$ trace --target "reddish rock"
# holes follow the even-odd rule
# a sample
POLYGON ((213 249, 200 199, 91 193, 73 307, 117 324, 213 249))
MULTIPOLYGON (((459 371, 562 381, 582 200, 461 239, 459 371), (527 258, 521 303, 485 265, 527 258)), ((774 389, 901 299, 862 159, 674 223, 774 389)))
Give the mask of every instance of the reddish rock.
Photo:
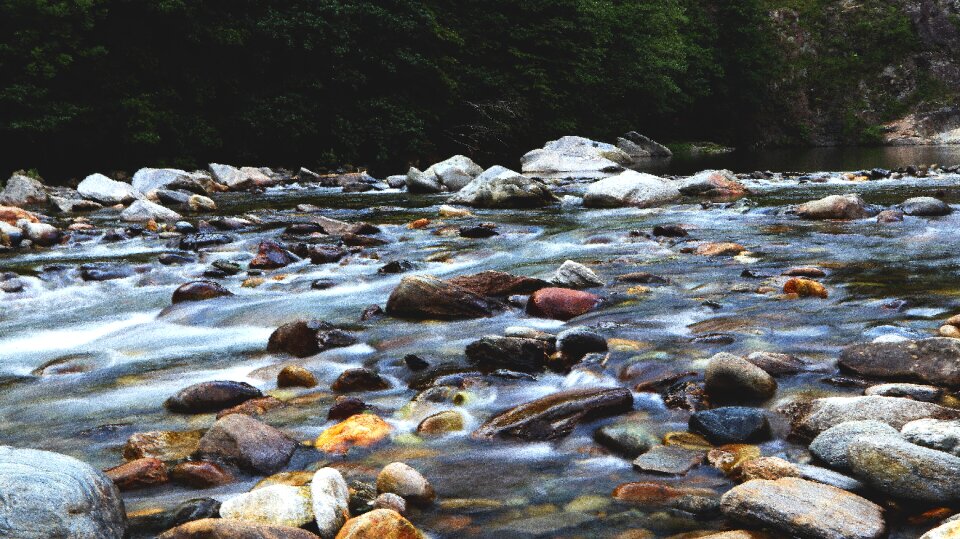
POLYGON ((272 396, 266 396, 264 397, 251 399, 235 406, 220 411, 217 415, 217 419, 233 414, 241 414, 251 416, 260 416, 275 408, 279 408, 285 406, 284 402, 272 396))
POLYGON ((544 280, 521 276, 515 276, 508 273, 496 271, 485 271, 476 274, 460 276, 447 280, 447 282, 482 296, 504 297, 516 294, 526 295, 551 285, 544 280))
POLYGON ((348 520, 337 535, 335 539, 423 539, 422 533, 400 514, 395 511, 387 509, 377 509, 348 520))
POLYGON ((563 320, 568 320, 584 314, 591 311, 597 307, 601 301, 600 297, 592 293, 564 288, 545 288, 535 292, 530 296, 527 306, 527 313, 535 317, 563 320))
POLYGON ((403 277, 400 283, 392 292, 387 302, 386 311, 389 315, 400 318, 425 319, 465 319, 489 317, 500 307, 496 302, 467 289, 431 276, 423 275, 403 277))
POLYGON ((254 259, 249 263, 249 267, 255 269, 275 269, 283 267, 295 261, 294 257, 292 256, 277 243, 269 240, 263 240, 258 247, 258 252, 254 259))
POLYGON ((824 299, 828 298, 828 292, 826 288, 818 282, 809 279, 801 278, 792 278, 784 284, 784 293, 789 294, 795 294, 800 297, 816 297, 824 299))
POLYGON ((200 301, 225 296, 233 296, 231 292, 216 282, 202 280, 185 283, 178 288, 173 292, 172 303, 174 304, 192 301, 200 301))
POLYGON ((710 489, 672 486, 665 483, 651 482, 633 482, 618 485, 611 496, 616 499, 626 502, 653 507, 675 507, 680 500, 696 498, 711 499, 718 499, 716 492, 710 489))
POLYGON ((318 536, 308 531, 298 528, 255 523, 232 519, 208 518, 187 523, 170 530, 160 535, 158 539, 318 539, 318 536))
POLYGON ((387 389, 391 387, 388 381, 372 370, 364 368, 347 369, 335 380, 331 386, 332 391, 343 392, 374 391, 387 389))
POLYGON ((120 490, 130 490, 162 484, 168 481, 167 467, 161 460, 153 458, 142 458, 122 464, 116 467, 105 470, 104 474, 114 482, 120 490))
POLYGON ((36 215, 20 208, 9 206, 0 206, 0 220, 11 225, 16 225, 16 222, 21 219, 26 219, 34 224, 40 222, 36 215))
POLYGON ((218 465, 214 463, 206 461, 188 461, 176 465, 170 472, 171 479, 176 483, 195 488, 208 488, 231 483, 234 479, 233 475, 218 465))

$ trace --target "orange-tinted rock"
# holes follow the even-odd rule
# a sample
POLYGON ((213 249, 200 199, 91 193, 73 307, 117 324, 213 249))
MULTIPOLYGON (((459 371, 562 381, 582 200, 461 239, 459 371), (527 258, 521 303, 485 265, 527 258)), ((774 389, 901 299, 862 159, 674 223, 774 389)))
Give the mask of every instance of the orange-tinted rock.
POLYGON ((234 480, 233 475, 218 465, 214 463, 206 461, 189 461, 178 464, 171 470, 170 475, 172 480, 177 483, 195 488, 207 488, 230 483, 234 480))
POLYGON ((422 229, 426 227, 430 224, 430 219, 422 218, 408 223, 407 228, 412 229, 422 229))
POLYGON ((397 512, 389 509, 376 509, 347 521, 336 537, 336 539, 422 539, 423 535, 417 528, 397 512))
POLYGON ((545 288, 535 292, 530 296, 526 309, 527 313, 533 316, 561 320, 568 320, 587 313, 596 308, 601 301, 600 296, 587 292, 564 288, 545 288))
POLYGON ((204 430, 194 430, 192 431, 155 431, 136 433, 130 436, 123 448, 123 457, 127 460, 134 460, 144 458, 154 458, 164 461, 174 461, 188 458, 198 447, 199 441, 203 434, 204 430))
POLYGON ((711 489, 675 487, 664 483, 652 482, 633 482, 618 485, 611 495, 617 500, 649 506, 670 506, 670 501, 686 496, 697 496, 707 498, 717 498, 717 494, 711 489))
POLYGON ((9 206, 0 206, 0 221, 6 222, 7 224, 16 225, 16 222, 21 219, 26 219, 34 224, 40 222, 36 215, 20 208, 9 206))
POLYGON ((277 380, 278 387, 313 387, 317 385, 317 380, 313 373, 302 367, 295 365, 288 365, 283 368, 278 375, 277 380))
POLYGON ((160 535, 158 539, 318 539, 318 536, 308 531, 298 528, 246 522, 240 520, 215 518, 217 519, 203 519, 187 523, 170 530, 160 535))
POLYGON ((547 282, 539 279, 522 276, 515 276, 508 273, 497 271, 485 271, 476 274, 459 276, 448 280, 448 282, 482 296, 504 297, 516 294, 528 294, 550 286, 547 282))
POLYGON ((319 435, 315 442, 315 447, 320 451, 337 454, 346 454, 353 447, 370 447, 380 442, 389 436, 392 431, 392 427, 378 416, 370 414, 357 414, 327 429, 319 435))
POLYGON ((789 294, 795 294, 800 297, 816 297, 826 299, 828 296, 828 291, 823 285, 813 280, 802 278, 792 278, 785 283, 784 288, 784 293, 789 294))
POLYGON ((162 484, 168 481, 167 467, 161 460, 153 458, 141 458, 104 471, 104 474, 114 482, 120 490, 130 490, 162 484))
POLYGON ((696 252, 698 255, 714 257, 715 256, 735 256, 746 250, 745 246, 735 243, 724 242, 722 243, 709 243, 703 244, 697 247, 696 252))

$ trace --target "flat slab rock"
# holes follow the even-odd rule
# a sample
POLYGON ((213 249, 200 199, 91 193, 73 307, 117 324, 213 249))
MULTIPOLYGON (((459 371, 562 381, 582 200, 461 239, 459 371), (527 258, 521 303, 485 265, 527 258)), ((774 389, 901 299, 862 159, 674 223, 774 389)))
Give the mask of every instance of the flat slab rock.
POLYGON ((842 351, 838 363, 841 369, 864 376, 901 381, 916 381, 941 386, 960 387, 960 339, 937 337, 922 340, 895 342, 867 343, 849 346, 842 351))
POLYGON ((876 539, 883 536, 886 528, 881 507, 861 497, 838 488, 797 478, 783 478, 774 481, 761 479, 752 480, 735 487, 721 497, 721 511, 728 518, 775 529, 789 536, 816 539, 876 539))
POLYGON ((637 471, 676 475, 682 475, 701 463, 705 456, 704 452, 685 449, 681 447, 660 445, 654 448, 633 460, 633 466, 637 471))

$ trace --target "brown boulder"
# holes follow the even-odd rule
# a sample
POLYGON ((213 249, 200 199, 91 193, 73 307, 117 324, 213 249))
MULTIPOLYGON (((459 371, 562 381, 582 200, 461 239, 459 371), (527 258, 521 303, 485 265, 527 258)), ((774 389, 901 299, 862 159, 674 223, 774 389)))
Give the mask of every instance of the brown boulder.
POLYGON ((258 247, 258 252, 254 259, 249 263, 249 267, 253 269, 275 269, 284 267, 295 261, 295 258, 292 256, 277 243, 269 240, 263 240, 258 247))
POLYGON ((423 539, 423 535, 418 529, 401 515, 395 511, 387 509, 377 509, 348 520, 337 535, 335 539, 423 539))
POLYGON ((592 293, 564 288, 545 288, 535 292, 530 296, 526 309, 527 313, 535 317, 555 319, 566 321, 591 311, 597 307, 601 301, 600 297, 592 293))
POLYGON ((232 414, 219 419, 207 432, 200 441, 198 455, 204 458, 231 462, 250 472, 267 474, 276 472, 288 463, 298 443, 275 428, 242 414, 232 414))
POLYGON ((317 380, 314 374, 305 368, 295 365, 286 365, 280 372, 277 377, 277 383, 278 387, 313 387, 317 385, 317 380))
POLYGON ((0 220, 10 225, 16 225, 17 221, 21 219, 25 219, 32 223, 38 223, 39 221, 38 217, 34 214, 23 209, 11 206, 0 206, 0 220))
POLYGON ((252 523, 239 520, 219 518, 215 519, 203 519, 187 523, 170 530, 160 535, 158 539, 320 539, 317 535, 303 529, 291 527, 252 523))
POLYGON ((447 282, 470 291, 480 296, 497 297, 504 297, 516 294, 526 295, 551 285, 547 282, 539 279, 522 276, 515 276, 508 273, 497 271, 485 271, 474 274, 455 277, 447 280, 447 282))
POLYGON ((161 460, 153 458, 140 458, 103 471, 105 475, 114 482, 121 491, 137 489, 162 484, 168 481, 167 467, 161 460))
POLYGON ((488 317, 501 307, 498 303, 459 286, 427 275, 405 276, 391 294, 387 302, 386 311, 389 315, 399 318, 426 319, 464 319, 488 317))
POLYGON ((234 294, 216 282, 202 280, 185 283, 174 291, 172 298, 172 303, 175 304, 185 302, 206 300, 224 296, 231 296, 234 294))
POLYGON ((176 483, 195 488, 207 488, 231 483, 234 479, 233 475, 220 466, 214 463, 206 461, 189 461, 178 464, 171 470, 170 475, 171 479, 176 483))

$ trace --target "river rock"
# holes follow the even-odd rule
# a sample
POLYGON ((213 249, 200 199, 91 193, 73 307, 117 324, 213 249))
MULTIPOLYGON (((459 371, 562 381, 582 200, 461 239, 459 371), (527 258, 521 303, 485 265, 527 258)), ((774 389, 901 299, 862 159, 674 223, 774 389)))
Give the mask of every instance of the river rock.
POLYGON ((136 198, 136 192, 131 184, 126 183, 113 180, 102 174, 97 173, 86 177, 77 187, 78 193, 86 198, 94 200, 105 205, 112 205, 130 202, 136 198))
POLYGON ((392 493, 402 497, 411 504, 422 507, 430 505, 434 501, 436 494, 431 484, 417 470, 402 462, 394 462, 384 467, 378 475, 376 483, 378 493, 392 493))
POLYGON ((462 414, 455 410, 447 410, 427 417, 420 422, 417 428, 417 433, 422 436, 433 436, 445 434, 451 432, 456 432, 464 430, 465 422, 462 414))
POLYGON ((516 438, 531 441, 548 440, 566 437, 581 420, 597 417, 620 414, 631 410, 633 406, 633 397, 630 391, 624 388, 581 388, 561 391, 533 401, 525 403, 494 416, 478 428, 472 435, 476 438, 490 439, 495 437, 516 438))
POLYGON ((719 511, 719 498, 715 491, 704 488, 682 487, 659 482, 634 482, 618 485, 613 492, 612 497, 618 500, 650 508, 671 508, 696 514, 713 513, 719 511))
POLYGON ((194 488, 208 488, 228 484, 234 481, 233 475, 222 467, 212 462, 202 461, 191 461, 183 462, 174 466, 170 472, 170 477, 175 483, 194 488))
POLYGON ((362 413, 354 415, 322 432, 315 441, 316 449, 323 452, 344 455, 353 447, 370 447, 377 444, 388 437, 394 429, 381 418, 375 415, 362 413))
POLYGON ((265 174, 259 169, 252 167, 244 167, 238 168, 228 165, 213 163, 208 165, 214 179, 219 183, 224 184, 232 190, 241 190, 256 185, 269 185, 275 183, 270 177, 265 174))
POLYGON ((312 264, 324 264, 337 262, 343 258, 348 254, 347 250, 339 246, 323 245, 312 245, 307 248, 305 256, 310 258, 312 264))
POLYGON ((684 179, 680 180, 678 186, 679 192, 685 195, 693 195, 728 198, 740 197, 749 193, 745 186, 739 182, 735 175, 729 170, 706 170, 684 179))
POLYGON ((952 454, 960 458, 960 420, 949 420, 922 419, 906 423, 901 430, 903 437, 912 443, 952 454))
POLYGON ((772 376, 752 363, 738 356, 727 353, 718 353, 709 360, 705 374, 706 389, 712 400, 732 402, 755 401, 767 400, 775 394, 777 387, 777 383, 772 376))
POLYGON ((851 473, 879 491, 898 498, 945 504, 960 501, 960 457, 944 452, 913 444, 899 437, 880 438, 859 436, 849 445, 847 458, 851 473))
POLYGON ((752 480, 734 487, 721 497, 721 509, 724 515, 731 519, 774 529, 787 535, 813 539, 878 539, 884 535, 885 527, 882 508, 865 499, 835 487, 796 478, 784 478, 773 481, 760 479, 752 480))
POLYGON ((914 341, 880 342, 858 344, 846 347, 841 352, 838 363, 841 369, 864 376, 901 381, 916 381, 939 386, 960 387, 960 340, 942 337, 936 337, 914 341))
POLYGON ((57 244, 61 238, 61 233, 57 228, 49 224, 32 222, 26 219, 21 219, 15 225, 22 230, 26 238, 33 242, 34 244, 42 246, 51 246, 57 244))
POLYGON ((583 198, 584 206, 597 208, 630 206, 644 208, 658 206, 676 200, 682 195, 675 185, 659 177, 634 171, 628 170, 617 175, 597 181, 589 186, 583 198))
POLYGON ((211 281, 201 280, 186 283, 178 287, 174 292, 172 298, 172 303, 175 304, 184 302, 201 301, 226 296, 231 296, 234 294, 218 283, 211 281))
POLYGON ((217 420, 200 441, 198 453, 201 457, 230 462, 236 464, 243 469, 253 473, 266 474, 274 473, 287 464, 297 445, 295 441, 279 430, 243 414, 231 414, 217 420))
POLYGON ((549 281, 554 285, 563 288, 581 289, 588 288, 599 287, 605 284, 594 271, 582 264, 567 259, 558 269, 549 281))
POLYGON ((187 183, 198 180, 198 176, 179 169, 166 169, 142 168, 135 173, 131 181, 132 187, 137 192, 145 194, 158 189, 166 189, 178 183, 187 183))
POLYGON ((11 206, 4 206, 0 205, 0 220, 11 226, 17 226, 18 222, 25 220, 32 223, 39 223, 39 219, 35 214, 17 207, 11 206))
POLYGON ((521 372, 535 373, 543 371, 552 350, 548 342, 538 339, 514 337, 503 337, 494 335, 484 337, 469 344, 465 350, 466 357, 473 365, 486 372, 490 372, 500 369, 505 369, 521 372))
POLYGON ((354 336, 342 330, 336 328, 324 321, 318 320, 298 320, 281 326, 271 334, 268 340, 267 351, 273 353, 284 352, 299 357, 307 357, 329 349, 351 346, 357 342, 354 336))
POLYGON ((114 482, 121 491, 143 488, 163 484, 169 481, 166 464, 157 458, 141 458, 133 460, 112 468, 104 470, 104 474, 114 482))
POLYGON ((189 234, 182 237, 179 243, 179 249, 196 251, 204 248, 228 244, 235 240, 229 235, 216 233, 206 233, 189 234))
POLYGON ((391 294, 387 302, 386 311, 389 315, 400 318, 427 319, 460 319, 479 318, 491 316, 500 307, 497 303, 458 286, 427 275, 405 276, 391 294))
POLYGON ((217 206, 214 200, 205 196, 197 194, 192 194, 187 200, 186 204, 189 210, 195 212, 209 212, 216 211, 217 206))
POLYGON ((943 216, 951 214, 953 210, 948 204, 939 199, 931 197, 915 197, 904 201, 902 205, 903 213, 912 216, 943 216))
POLYGON ((102 204, 82 198, 74 190, 59 190, 49 195, 47 199, 50 207, 56 212, 63 213, 94 211, 104 208, 102 204))
POLYGON ((618 147, 630 155, 634 160, 651 157, 654 158, 665 158, 670 157, 674 154, 669 148, 635 131, 630 131, 618 138, 618 147), (622 144, 629 141, 630 145, 622 144))
POLYGON ((350 494, 348 485, 339 471, 327 467, 319 470, 313 475, 310 486, 313 512, 320 535, 326 539, 334 537, 349 517, 349 510, 350 494))
POLYGON ((846 195, 831 195, 819 200, 804 203, 797 207, 796 212, 801 218, 818 220, 829 219, 847 220, 864 218, 868 216, 866 205, 862 198, 856 194, 848 194, 846 195))
POLYGON ((22 539, 78 538, 89 539, 124 539, 127 535, 127 520, 122 499, 115 484, 103 474, 84 463, 71 457, 51 452, 0 446, 0 479, 3 501, 0 505, 0 536, 22 539))
POLYGON ((261 397, 262 393, 255 387, 245 382, 227 381, 209 381, 188 386, 166 400, 164 406, 172 412, 194 414, 215 412, 236 405, 253 398, 261 397))
POLYGON ((23 231, 16 226, 10 225, 3 221, 0 221, 0 245, 7 246, 18 246, 23 241, 24 237, 23 231))
POLYGON ((297 527, 303 526, 314 519, 310 494, 307 488, 276 484, 268 486, 235 496, 222 502, 220 513, 221 518, 275 525, 297 527))
POLYGON ((317 385, 317 380, 314 374, 308 370, 298 365, 287 365, 278 373, 277 380, 278 387, 313 387, 317 385))
POLYGON ((132 460, 144 458, 154 458, 167 462, 181 460, 190 456, 198 447, 199 441, 203 434, 204 430, 192 430, 190 431, 152 431, 135 433, 129 437, 122 450, 123 457, 127 460, 132 460))
POLYGON ((405 499, 393 493, 382 493, 377 496, 372 503, 372 509, 389 509, 401 514, 402 516, 407 510, 407 503, 405 499))
POLYGON ((593 438, 597 443, 629 458, 634 458, 646 452, 659 443, 658 438, 649 432, 641 421, 623 421, 603 426, 594 431, 593 438))
POLYGON ((762 441, 770 437, 770 426, 765 412, 761 409, 744 407, 723 407, 695 412, 689 419, 690 430, 704 435, 709 441, 715 444, 744 443, 762 441))
POLYGON ((607 340, 600 334, 583 327, 576 327, 559 332, 556 337, 556 349, 563 357, 569 363, 578 361, 588 354, 606 352, 608 348, 607 340))
POLYGON ((447 282, 470 291, 480 296, 491 297, 505 297, 517 294, 529 294, 543 288, 550 287, 549 283, 540 279, 521 276, 515 276, 508 273, 496 271, 485 271, 479 273, 455 277, 447 280, 447 282))
POLYGON ((130 222, 144 222, 152 220, 174 222, 182 219, 181 215, 176 212, 158 204, 142 199, 138 199, 127 208, 121 212, 121 219, 130 222))
POLYGON ((920 537, 920 539, 955 539, 960 538, 960 521, 954 517, 952 517, 939 526, 929 531, 920 537))
POLYGON ((412 524, 401 515, 395 511, 387 509, 377 509, 348 520, 336 536, 337 539, 423 539, 423 534, 412 524))
POLYGON ((482 168, 467 157, 460 155, 456 155, 446 160, 435 164, 422 172, 412 169, 407 176, 407 186, 409 191, 413 193, 436 193, 444 190, 455 192, 460 190, 483 172, 482 168))
POLYGON ((221 410, 217 413, 216 418, 219 419, 231 414, 242 414, 252 416, 259 416, 264 414, 273 409, 285 406, 284 402, 272 396, 267 396, 258 398, 252 398, 232 407, 221 410))
POLYGON ((873 420, 857 420, 840 423, 823 431, 813 439, 809 447, 810 452, 834 468, 841 470, 849 470, 848 454, 850 445, 860 436, 876 438, 900 438, 899 432, 885 422, 873 420))
POLYGON ((530 297, 526 307, 526 312, 535 317, 555 319, 565 321, 582 315, 595 309, 601 303, 601 298, 594 294, 582 291, 565 288, 550 287, 536 291, 530 297))
POLYGON ((924 418, 947 419, 960 418, 960 411, 946 408, 932 403, 920 402, 904 398, 876 396, 863 396, 861 397, 832 397, 816 399, 809 404, 809 408, 794 421, 794 428, 798 435, 813 437, 831 427, 848 421, 867 420, 877 420, 888 424, 898 429, 911 421, 924 418))
POLYGON ((213 518, 206 518, 184 524, 161 534, 157 539, 317 539, 318 536, 301 528, 254 523, 231 519, 213 518))
POLYGON ((883 210, 877 214, 876 220, 879 223, 885 224, 902 222, 904 219, 904 212, 897 210, 883 210))
POLYGON ((634 459, 632 463, 633 468, 638 471, 674 475, 682 475, 703 462, 705 452, 697 450, 692 450, 677 446, 656 445, 651 449, 634 459))
POLYGON ((595 141, 577 136, 564 136, 559 139, 547 142, 542 148, 530 151, 521 158, 521 168, 523 173, 573 173, 618 172, 633 161, 630 155, 613 145, 595 141))
POLYGON ((495 166, 488 169, 478 176, 449 199, 448 203, 487 208, 533 208, 549 205, 559 201, 542 181, 523 176, 502 166, 495 166))
POLYGON ((710 242, 699 245, 696 249, 696 254, 703 256, 713 257, 720 256, 735 256, 747 250, 746 248, 738 243, 724 242, 710 242))
POLYGON ((806 364, 797 357, 787 354, 768 352, 752 352, 747 356, 746 360, 773 376, 796 374, 806 369, 806 364))
POLYGON ((34 204, 42 204, 48 200, 48 196, 43 185, 39 180, 20 174, 14 173, 7 181, 2 191, 0 191, 0 205, 14 206, 19 207, 34 204))
POLYGON ((391 387, 390 383, 379 374, 371 369, 365 368, 355 368, 344 370, 330 386, 333 391, 345 393, 350 392, 371 391, 375 391, 387 389, 391 387))
POLYGON ((284 267, 296 261, 295 258, 276 242, 269 240, 259 242, 257 255, 250 261, 249 266, 252 269, 275 269, 284 267))
POLYGON ((904 397, 926 402, 935 402, 939 400, 943 393, 942 389, 935 386, 918 384, 902 383, 886 383, 868 387, 864 390, 864 394, 870 396, 876 395, 881 396, 904 397))

